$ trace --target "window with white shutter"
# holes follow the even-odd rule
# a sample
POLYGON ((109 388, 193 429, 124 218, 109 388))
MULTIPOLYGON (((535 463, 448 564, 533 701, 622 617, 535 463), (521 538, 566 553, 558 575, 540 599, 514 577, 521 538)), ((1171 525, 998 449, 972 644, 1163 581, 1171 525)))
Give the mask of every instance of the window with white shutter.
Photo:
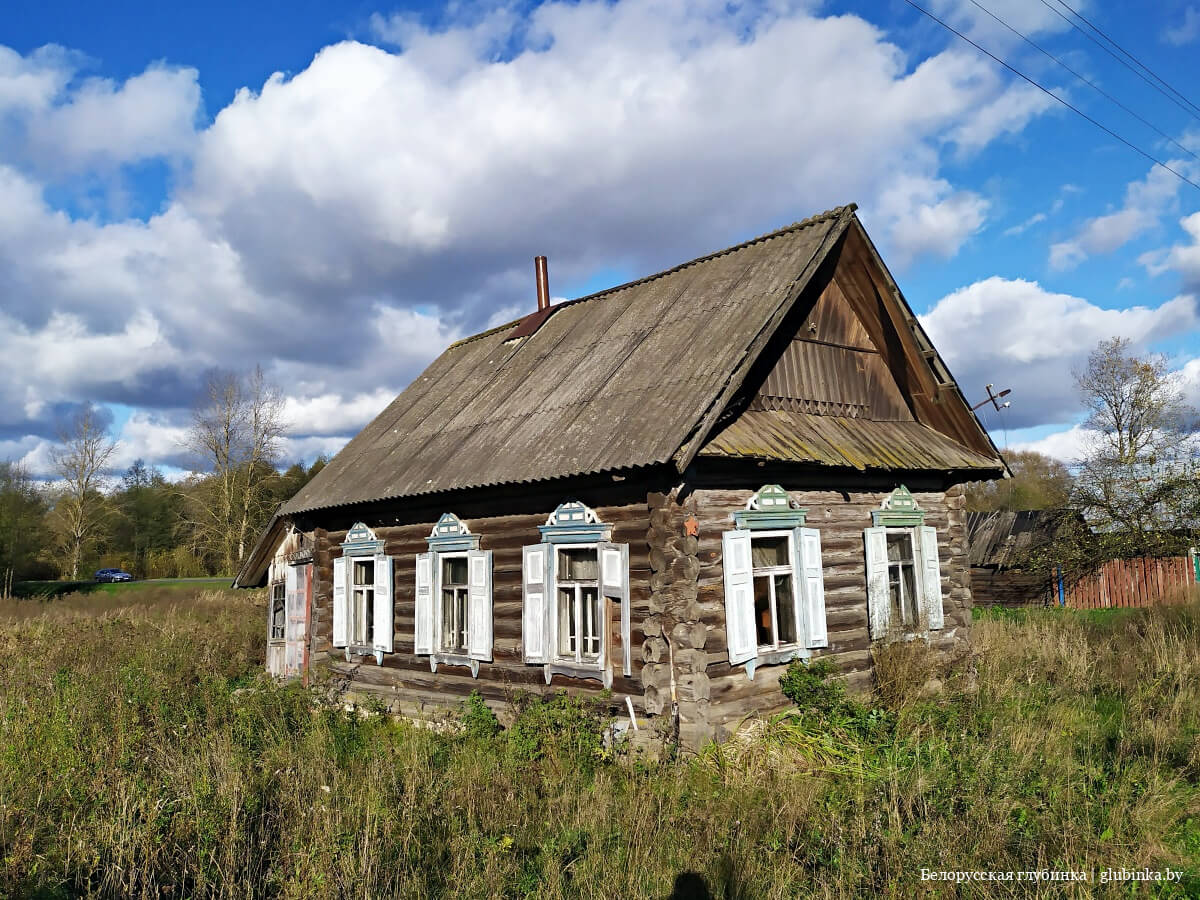
POLYGON ((628 545, 611 543, 611 526, 599 521, 595 513, 583 504, 574 500, 560 505, 540 529, 543 541, 523 548, 523 584, 524 588, 523 641, 525 662, 544 665, 547 684, 555 673, 598 678, 607 686, 612 683, 614 650, 610 639, 613 616, 619 613, 621 646, 620 667, 625 676, 632 673, 629 597, 628 545))
POLYGON ((394 616, 394 561, 384 553, 384 542, 369 528, 360 522, 352 527, 341 547, 342 555, 334 561, 333 608, 333 647, 345 647, 348 660, 354 654, 374 654, 378 663, 382 664, 384 654, 393 652, 394 616))
POLYGON ((828 645, 820 537, 816 529, 804 528, 805 510, 795 507, 789 495, 778 485, 765 485, 751 497, 745 509, 734 513, 735 529, 724 533, 722 539, 728 657, 732 665, 744 664, 751 679, 757 666, 808 657, 810 649, 828 645))
POLYGON ((925 514, 907 489, 902 485, 882 500, 880 509, 872 512, 874 526, 864 530, 868 601, 869 630, 872 640, 880 640, 891 634, 907 636, 943 629, 943 610, 940 566, 936 529, 924 525, 925 514))
POLYGON ((415 653, 429 656, 431 670, 436 672, 439 664, 470 666, 473 677, 478 677, 479 663, 492 660, 492 552, 479 550, 480 536, 471 533, 467 525, 451 513, 444 513, 426 540, 430 551, 418 555, 417 571, 418 591, 415 613, 415 653))

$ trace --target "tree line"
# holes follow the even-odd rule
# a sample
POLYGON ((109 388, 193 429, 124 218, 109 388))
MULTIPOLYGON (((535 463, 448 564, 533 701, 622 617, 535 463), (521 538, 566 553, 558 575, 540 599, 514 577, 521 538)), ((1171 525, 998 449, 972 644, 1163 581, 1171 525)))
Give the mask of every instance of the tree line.
POLYGON ((169 481, 158 468, 139 459, 116 478, 109 471, 115 447, 96 408, 85 406, 60 429, 58 445, 52 455, 55 479, 48 483, 36 479, 17 462, 0 462, 0 594, 16 580, 89 579, 97 568, 121 568, 138 578, 228 575, 235 573, 275 508, 292 496, 323 468, 326 459, 280 467, 284 430, 282 393, 257 369, 247 374, 217 371, 207 378, 187 431, 186 446, 194 460, 194 470, 181 481, 169 481))

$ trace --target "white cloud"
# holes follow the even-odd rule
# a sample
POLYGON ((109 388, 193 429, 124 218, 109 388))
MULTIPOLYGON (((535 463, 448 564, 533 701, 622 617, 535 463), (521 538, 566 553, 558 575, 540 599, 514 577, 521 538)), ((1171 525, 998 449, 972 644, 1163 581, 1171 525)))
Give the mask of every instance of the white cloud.
MULTIPOLYGON (((1174 208, 1180 184, 1178 177, 1164 169, 1156 166, 1149 171, 1145 178, 1127 185, 1124 205, 1119 210, 1088 220, 1073 238, 1051 245, 1049 262, 1052 267, 1061 270, 1075 267, 1092 255, 1110 253, 1158 225, 1162 216, 1174 208)), ((1172 167, 1178 169, 1184 165, 1178 161, 1171 161, 1172 167)))
POLYGON ((285 400, 284 418, 294 433, 308 435, 345 435, 357 432, 387 406, 395 398, 395 392, 388 389, 379 389, 373 392, 358 394, 348 398, 336 393, 329 393, 314 397, 300 398, 290 397, 285 400))
POLYGON ((982 227, 989 204, 985 199, 970 191, 954 191, 946 180, 899 175, 882 193, 876 206, 876 216, 883 221, 890 235, 891 258, 896 266, 904 267, 918 256, 928 254, 946 258, 954 255, 965 241, 982 227))
POLYGON ((156 64, 122 82, 96 77, 77 80, 78 70, 87 63, 84 57, 50 45, 23 57, 6 47, 0 47, 0 115, 2 119, 0 162, 19 163, 36 171, 54 174, 75 173, 96 168, 107 169, 155 158, 181 159, 190 154, 196 135, 196 125, 203 108, 197 70, 156 64))
POLYGON ((201 97, 194 70, 158 65, 122 82, 79 78, 88 61, 53 47, 25 56, 0 50, 0 440, 45 436, 56 410, 84 400, 138 407, 122 433, 125 456, 175 460, 168 438, 208 368, 262 365, 285 390, 295 423, 294 453, 332 447, 365 422, 453 338, 533 309, 532 255, 549 254, 554 285, 582 281, 600 268, 650 272, 854 198, 893 267, 926 254, 947 258, 986 223, 988 200, 952 184, 942 172, 943 156, 969 154, 1023 126, 1043 105, 977 57, 954 48, 914 61, 861 17, 817 15, 808 4, 741 5, 623 0, 616 3, 546 3, 526 15, 504 8, 471 12, 436 31, 397 17, 374 19, 375 31, 399 51, 349 41, 325 48, 297 75, 275 75, 257 91, 244 90, 198 134, 201 97), (151 158, 180 163, 188 175, 158 213, 141 220, 78 219, 46 205, 47 188, 61 180, 151 158))
POLYGON ((1139 262, 1153 275, 1159 275, 1169 270, 1177 271, 1181 276, 1187 289, 1200 292, 1200 213, 1195 213, 1181 219, 1179 224, 1190 239, 1190 243, 1178 244, 1164 250, 1149 251, 1139 257, 1139 262))
POLYGON ((1017 428, 1068 421, 1081 411, 1071 373, 1100 341, 1119 334, 1132 340, 1137 348, 1168 337, 1176 337, 1200 327, 1200 313, 1191 297, 1178 297, 1155 308, 1103 309, 1079 297, 1049 292, 1035 282, 991 277, 958 290, 942 298, 921 320, 967 395, 972 396, 990 382, 1001 388, 1012 388, 1010 425, 1017 428))
POLYGON ((1024 221, 1003 231, 1004 236, 1018 236, 1033 226, 1047 220, 1047 214, 1039 212, 1034 214, 1024 221))
POLYGON ((1034 440, 1012 442, 1009 449, 1016 451, 1035 451, 1069 464, 1073 463, 1081 459, 1093 433, 1078 424, 1034 440))
POLYGON ((1184 10, 1183 19, 1179 24, 1166 27, 1163 31, 1161 37, 1164 42, 1173 46, 1182 46, 1194 42, 1200 35, 1200 11, 1194 6, 1189 6, 1184 10))

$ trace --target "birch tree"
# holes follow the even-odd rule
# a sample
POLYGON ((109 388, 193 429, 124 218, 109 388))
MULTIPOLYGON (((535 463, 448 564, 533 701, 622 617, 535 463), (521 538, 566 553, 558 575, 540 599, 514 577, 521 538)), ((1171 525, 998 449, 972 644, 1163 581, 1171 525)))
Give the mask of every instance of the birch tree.
POLYGON ((1172 539, 1187 540, 1184 532, 1195 530, 1197 511, 1197 411, 1185 402, 1179 374, 1170 371, 1166 358, 1160 355, 1136 356, 1131 351, 1129 339, 1116 337, 1100 343, 1090 356, 1085 367, 1075 374, 1076 385, 1087 412, 1084 454, 1078 464, 1074 500, 1098 532, 1123 536, 1130 553, 1162 551, 1172 539))
POLYGON ((55 510, 72 580, 77 580, 83 555, 96 536, 105 514, 105 499, 102 492, 103 473, 117 444, 107 435, 105 424, 90 403, 81 409, 59 433, 60 446, 51 453, 56 473, 63 483, 55 510))
POLYGON ((201 467, 208 475, 189 495, 193 509, 193 525, 230 575, 240 566, 252 539, 270 511, 269 479, 273 478, 284 432, 282 392, 267 380, 260 367, 247 374, 214 370, 206 380, 201 399, 194 412, 186 443, 199 458, 201 467))

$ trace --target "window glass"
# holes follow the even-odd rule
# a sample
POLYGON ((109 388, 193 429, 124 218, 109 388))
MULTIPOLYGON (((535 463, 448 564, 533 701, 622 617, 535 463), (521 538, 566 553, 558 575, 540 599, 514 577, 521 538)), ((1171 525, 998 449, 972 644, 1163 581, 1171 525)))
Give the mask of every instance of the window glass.
POLYGON ((445 556, 440 559, 441 573, 441 590, 440 594, 441 610, 440 649, 445 652, 459 654, 467 654, 468 608, 468 592, 467 588, 468 566, 468 558, 461 556, 445 556))
POLYGON ((600 614, 600 603, 599 594, 597 588, 580 588, 583 615, 582 630, 582 656, 585 660, 594 661, 598 659, 601 651, 600 614))
POLYGON ((576 593, 573 587, 559 589, 558 594, 558 607, 557 652, 560 657, 567 658, 575 658, 577 628, 576 607, 575 603, 576 593))
POLYGON ((442 585, 467 585, 468 563, 466 557, 452 557, 443 559, 442 585))
POLYGON ((776 615, 778 626, 778 640, 779 644, 795 643, 797 639, 796 630, 796 613, 792 574, 777 574, 773 576, 776 601, 776 615))
POLYGON ((889 600, 893 615, 900 624, 911 626, 918 623, 918 612, 913 554, 913 542, 912 533, 906 529, 887 532, 889 600))
POLYGON ((283 582, 272 584, 271 640, 283 640, 285 636, 286 615, 285 610, 285 586, 283 582))
POLYGON ((372 586, 374 582, 374 559, 366 559, 364 560, 355 560, 353 564, 353 584, 356 586, 372 586))
POLYGON ((757 636, 757 642, 759 646, 769 646, 773 644, 772 633, 772 621, 770 605, 770 587, 769 578, 759 577, 754 579, 755 617, 757 636))
POLYGON ((596 581, 598 577, 598 555, 596 549, 584 548, 560 549, 558 553, 558 570, 557 577, 558 581, 596 581))
POLYGON ((790 566, 788 547, 788 540, 786 536, 752 538, 751 547, 752 567, 757 568, 783 566, 790 566))

